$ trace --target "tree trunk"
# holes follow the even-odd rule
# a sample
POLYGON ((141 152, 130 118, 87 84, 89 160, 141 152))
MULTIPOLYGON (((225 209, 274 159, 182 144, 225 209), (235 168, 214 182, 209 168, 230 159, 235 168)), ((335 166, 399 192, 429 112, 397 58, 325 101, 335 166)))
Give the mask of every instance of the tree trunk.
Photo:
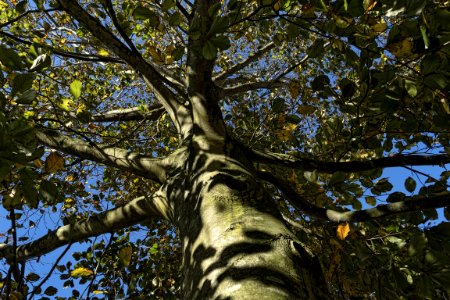
POLYGON ((201 151, 189 161, 191 173, 185 175, 183 182, 174 187, 172 196, 185 195, 177 198, 176 218, 183 249, 183 274, 182 299, 328 299, 327 286, 322 273, 320 263, 298 244, 294 235, 286 226, 278 212, 274 202, 263 190, 262 185, 257 181, 250 168, 246 168, 244 164, 228 156, 201 151))

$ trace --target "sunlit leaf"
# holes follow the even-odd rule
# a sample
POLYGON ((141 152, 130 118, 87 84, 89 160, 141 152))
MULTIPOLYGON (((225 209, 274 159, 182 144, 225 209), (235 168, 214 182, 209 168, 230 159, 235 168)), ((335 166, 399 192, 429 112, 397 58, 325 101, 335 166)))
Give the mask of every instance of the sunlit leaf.
POLYGON ((79 267, 71 271, 71 276, 76 278, 81 277, 89 277, 95 273, 91 270, 87 268, 83 267, 79 267))
POLYGON ((338 238, 342 240, 344 240, 348 235, 350 231, 350 225, 347 223, 342 223, 338 225, 336 232, 338 238))
POLYGON ((69 91, 73 96, 76 99, 80 97, 81 96, 82 86, 82 82, 78 80, 74 80, 70 85, 69 91))

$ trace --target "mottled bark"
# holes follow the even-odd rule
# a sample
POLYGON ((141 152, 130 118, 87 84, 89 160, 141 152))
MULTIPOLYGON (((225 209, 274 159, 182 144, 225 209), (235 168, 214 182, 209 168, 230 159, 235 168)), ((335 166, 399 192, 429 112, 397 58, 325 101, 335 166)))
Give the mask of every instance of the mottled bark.
POLYGON ((172 195, 177 198, 175 217, 183 247, 183 299, 326 299, 328 294, 326 285, 319 262, 305 249, 297 243, 296 238, 287 227, 278 211, 276 205, 257 180, 247 162, 238 155, 219 153, 212 151, 199 150, 187 163, 188 174, 180 175, 177 185, 178 189, 173 189, 172 195))

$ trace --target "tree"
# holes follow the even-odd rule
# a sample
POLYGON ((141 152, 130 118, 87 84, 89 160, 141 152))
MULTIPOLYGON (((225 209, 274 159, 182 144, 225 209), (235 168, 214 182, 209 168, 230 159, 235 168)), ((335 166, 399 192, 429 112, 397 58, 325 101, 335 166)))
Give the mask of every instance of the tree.
POLYGON ((384 1, 365 0, 151 1, 0 0, 0 80, 3 85, 0 95, 0 200, 9 214, 10 228, 0 232, 9 238, 0 247, 0 256, 9 267, 2 275, 0 294, 8 299, 19 299, 40 294, 56 296, 60 287, 71 287, 74 300, 82 294, 78 281, 87 285, 87 297, 131 298, 236 299, 355 299, 360 298, 395 299, 415 297, 419 299, 446 299, 450 292, 450 223, 428 223, 439 218, 436 209, 441 208, 449 221, 449 172, 444 168, 450 161, 450 110, 449 105, 450 13, 448 0, 384 1), (59 257, 47 276, 28 269, 35 259, 64 245, 67 252, 75 242, 88 244, 64 264, 59 257), (36 215, 59 215, 60 226, 29 242, 23 230, 42 225, 36 215), (391 183, 388 167, 401 167, 411 172, 404 182, 405 191, 391 183), (434 165, 443 167, 441 178, 431 177, 416 167, 434 165), (61 283, 42 288, 55 269, 60 272, 61 283), (93 237, 109 233, 103 241, 93 237))

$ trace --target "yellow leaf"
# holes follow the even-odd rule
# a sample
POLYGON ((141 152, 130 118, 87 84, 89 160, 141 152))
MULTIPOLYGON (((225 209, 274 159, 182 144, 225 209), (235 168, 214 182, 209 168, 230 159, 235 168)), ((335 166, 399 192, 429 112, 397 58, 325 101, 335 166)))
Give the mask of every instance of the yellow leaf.
POLYGON ((72 109, 70 108, 74 105, 74 101, 70 99, 66 98, 64 98, 60 103, 59 101, 58 107, 66 111, 71 111, 72 109))
POLYGON ((79 277, 87 277, 91 276, 94 272, 91 270, 87 268, 83 267, 79 267, 71 271, 71 276, 76 278, 79 277))
POLYGON ((99 290, 95 290, 94 289, 93 294, 106 294, 107 292, 108 291, 99 290))
POLYGON ((130 246, 126 246, 128 247, 125 247, 120 250, 118 255, 119 259, 124 266, 128 266, 130 264, 131 260, 132 252, 132 247, 130 246))
POLYGON ((61 156, 56 152, 53 152, 46 158, 45 163, 45 172, 48 173, 55 173, 60 170, 64 169, 64 158, 61 156))
POLYGON ((104 49, 101 49, 98 51, 98 55, 101 56, 108 56, 109 54, 109 52, 108 51, 104 49))
POLYGON ((342 223, 344 224, 339 224, 337 228, 337 236, 339 239, 344 240, 348 235, 350 231, 350 227, 348 223, 342 223))
POLYGON ((298 126, 295 124, 289 124, 284 126, 283 127, 283 128, 276 131, 275 133, 278 138, 283 141, 288 141, 291 136, 291 134, 295 129, 298 126))
POLYGON ((165 60, 158 50, 153 46, 149 46, 148 51, 150 55, 153 59, 155 62, 160 63, 164 63, 165 60))
POLYGON ((75 180, 76 178, 74 174, 70 174, 66 176, 65 181, 70 182, 75 180))
POLYGON ((34 161, 34 165, 38 168, 42 168, 43 166, 43 164, 41 160, 39 159, 35 159, 34 161))
POLYGON ((2 10, 8 8, 9 6, 5 1, 1 0, 0 1, 0 9, 2 10))

